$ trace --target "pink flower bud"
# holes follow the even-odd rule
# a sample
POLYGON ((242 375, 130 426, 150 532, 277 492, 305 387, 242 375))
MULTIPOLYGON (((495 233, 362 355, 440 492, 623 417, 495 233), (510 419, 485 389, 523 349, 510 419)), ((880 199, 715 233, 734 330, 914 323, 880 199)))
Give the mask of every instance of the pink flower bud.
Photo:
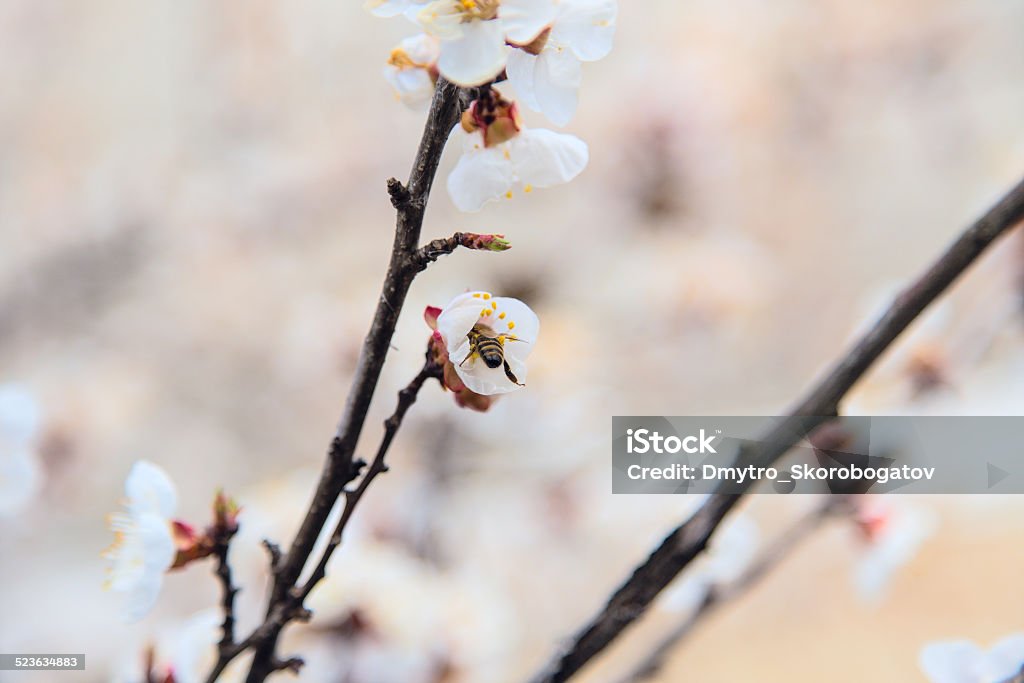
MULTIPOLYGON (((459 244, 465 248, 479 250, 485 250, 498 252, 507 250, 511 248, 511 244, 505 239, 503 234, 488 234, 460 233, 460 239, 459 244)), ((436 309, 439 315, 441 309, 436 309)))

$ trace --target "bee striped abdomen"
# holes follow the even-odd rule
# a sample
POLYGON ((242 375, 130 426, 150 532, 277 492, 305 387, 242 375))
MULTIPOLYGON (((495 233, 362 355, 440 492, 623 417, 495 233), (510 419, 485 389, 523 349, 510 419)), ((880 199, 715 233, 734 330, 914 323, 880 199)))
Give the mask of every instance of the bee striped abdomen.
POLYGON ((504 361, 504 353, 502 344, 496 339, 487 337, 480 335, 476 341, 476 350, 486 365, 490 368, 498 368, 504 361))
POLYGON ((523 386, 516 377, 505 358, 504 351, 504 342, 508 339, 515 341, 519 341, 516 337, 507 335, 489 336, 494 333, 488 328, 478 324, 471 329, 467 336, 470 348, 469 352, 459 366, 478 355, 487 367, 492 369, 502 367, 507 378, 516 385, 523 386))

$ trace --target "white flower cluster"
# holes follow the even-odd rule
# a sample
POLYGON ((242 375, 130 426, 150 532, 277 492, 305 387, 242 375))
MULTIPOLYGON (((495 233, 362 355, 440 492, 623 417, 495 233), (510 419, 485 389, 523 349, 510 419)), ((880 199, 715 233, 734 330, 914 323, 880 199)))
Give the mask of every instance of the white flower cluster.
POLYGON ((109 515, 109 525, 115 533, 115 542, 103 555, 113 564, 108 571, 107 589, 125 594, 124 615, 127 621, 139 621, 155 604, 163 582, 163 575, 173 564, 176 554, 173 516, 177 507, 177 490, 164 469, 145 461, 137 461, 132 468, 125 483, 125 511, 109 515))
POLYGON ((464 211, 476 211, 489 201, 511 197, 515 188, 525 192, 567 182, 581 172, 589 160, 587 145, 576 137, 547 130, 525 130, 516 103, 505 99, 489 86, 507 79, 524 105, 543 114, 557 126, 567 125, 575 113, 582 76, 582 62, 600 60, 612 50, 618 0, 368 0, 367 6, 375 15, 388 17, 402 15, 420 26, 424 33, 403 40, 391 53, 384 73, 404 103, 418 108, 430 101, 438 76, 465 87, 483 86, 481 97, 473 103, 452 137, 464 153, 448 180, 448 189, 456 206, 464 211))
POLYGON ((1024 633, 1016 633, 1002 639, 986 651, 969 640, 956 640, 935 642, 924 647, 920 654, 919 661, 921 667, 932 683, 998 683, 1012 678, 1024 669, 1024 633))

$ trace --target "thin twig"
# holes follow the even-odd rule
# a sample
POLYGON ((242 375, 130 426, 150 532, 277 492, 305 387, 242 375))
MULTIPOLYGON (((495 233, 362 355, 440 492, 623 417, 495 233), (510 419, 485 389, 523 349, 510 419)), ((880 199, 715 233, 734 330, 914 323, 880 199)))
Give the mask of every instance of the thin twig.
MULTIPOLYGON (((840 401, 880 356, 921 312, 941 294, 996 240, 1024 218, 1024 184, 1023 180, 961 235, 926 271, 895 299, 882 317, 853 346, 774 429, 759 442, 741 451, 738 464, 768 467, 815 428, 837 414, 840 401)), ((598 614, 574 636, 565 651, 553 659, 544 670, 532 680, 536 683, 560 683, 571 678, 645 612, 655 598, 706 546, 712 534, 753 483, 749 481, 739 485, 730 484, 730 494, 720 486, 691 518, 671 532, 656 549, 611 596, 598 614)))
POLYGON ((244 639, 208 679, 213 682, 229 661, 249 648, 254 651, 246 683, 262 683, 270 673, 284 669, 296 671, 301 665, 300 658, 280 659, 275 655, 280 632, 293 620, 308 619, 310 613, 302 604, 311 586, 297 587, 298 582, 332 509, 347 485, 358 477, 365 463, 354 459, 354 453, 405 299, 415 275, 423 269, 417 251, 428 198, 447 139, 473 94, 439 78, 408 183, 404 184, 393 178, 388 181, 388 192, 397 212, 395 235, 387 272, 371 327, 363 343, 350 390, 314 495, 300 528, 286 554, 275 544, 265 544, 271 556, 272 584, 263 623, 244 639))
POLYGON ((333 553, 340 544, 345 529, 354 511, 371 483, 378 475, 388 471, 388 467, 385 462, 386 455, 407 411, 416 400, 419 391, 425 382, 431 378, 442 380, 442 368, 433 362, 432 355, 428 353, 426 362, 418 374, 398 395, 398 402, 395 411, 385 422, 385 432, 376 454, 368 469, 355 489, 345 491, 345 503, 343 511, 330 540, 317 565, 301 589, 298 600, 304 600, 320 580, 325 577, 327 565, 333 553))
POLYGON ((509 244, 503 239, 503 235, 483 235, 472 233, 455 232, 452 237, 433 240, 417 250, 413 260, 417 267, 422 270, 441 256, 451 254, 460 246, 468 249, 498 251, 503 251, 509 248, 509 244))
POLYGON ((275 654, 278 637, 286 624, 298 616, 305 616, 296 584, 339 496, 347 485, 358 475, 361 468, 353 456, 400 312, 413 279, 419 270, 415 258, 428 198, 445 144, 466 105, 465 97, 458 87, 440 78, 437 83, 427 120, 408 183, 404 185, 394 179, 388 180, 388 190, 397 212, 396 230, 390 261, 373 322, 362 346, 351 388, 312 501, 298 533, 275 570, 264 623, 253 635, 255 652, 246 683, 262 683, 270 673, 281 668, 275 654))
POLYGON ((721 606, 741 597, 757 585, 773 569, 786 559, 829 518, 849 500, 843 496, 830 496, 824 504, 802 516, 780 535, 751 563, 738 578, 726 584, 707 586, 695 610, 691 613, 677 626, 623 679, 621 683, 639 683, 653 678, 662 668, 673 650, 702 623, 721 606))
POLYGON ((230 542, 237 530, 237 526, 219 530, 214 539, 213 553, 217 562, 215 573, 221 585, 222 594, 221 605, 223 616, 221 629, 222 635, 217 647, 218 659, 207 679, 208 683, 215 681, 234 657, 238 654, 240 646, 235 640, 235 598, 240 589, 234 584, 229 559, 230 542))

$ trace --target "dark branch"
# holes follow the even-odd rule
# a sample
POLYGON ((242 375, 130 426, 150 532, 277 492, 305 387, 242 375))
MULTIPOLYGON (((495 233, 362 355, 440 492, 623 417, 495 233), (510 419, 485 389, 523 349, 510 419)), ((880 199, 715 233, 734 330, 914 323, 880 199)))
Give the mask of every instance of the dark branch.
POLYGON ((362 479, 355 489, 345 491, 345 503, 343 511, 330 540, 314 570, 300 590, 298 600, 303 601, 326 574, 327 565, 333 553, 341 543, 344 531, 354 511, 371 483, 378 475, 389 471, 385 461, 386 455, 407 411, 416 400, 419 390, 428 379, 435 378, 442 382, 442 368, 434 363, 430 353, 423 367, 417 375, 398 395, 398 402, 395 411, 384 423, 385 433, 374 458, 362 479))
POLYGON ((300 529, 287 553, 282 557, 276 571, 260 640, 254 642, 255 653, 246 683, 261 683, 274 669, 276 644, 281 630, 295 616, 297 583, 329 515, 344 487, 357 477, 360 469, 353 456, 406 295, 418 270, 415 259, 427 202, 444 147, 466 104, 459 88, 441 78, 438 82, 409 180, 404 186, 393 179, 388 182, 389 193, 397 211, 395 236, 390 260, 381 295, 370 330, 363 343, 351 389, 314 496, 300 529))
POLYGON ((628 675, 623 679, 621 683, 639 683, 653 678, 662 668, 670 655, 690 633, 719 607, 744 595, 757 585, 773 569, 786 559, 826 520, 845 504, 847 499, 838 496, 829 498, 823 505, 801 517, 767 547, 737 579, 725 585, 712 585, 707 587, 697 608, 666 636, 650 654, 628 675))
MULTIPOLYGON (((738 464, 767 467, 772 464, 816 427, 838 413, 839 402, 880 356, 921 312, 947 289, 990 245, 1024 218, 1024 184, 1023 180, 961 235, 926 271, 892 302, 885 314, 853 346, 774 429, 756 445, 741 451, 738 464)), ((715 492, 689 520, 677 527, 610 598, 605 606, 572 640, 565 652, 555 658, 543 672, 533 679, 537 683, 558 683, 568 680, 611 643, 647 609, 659 592, 702 552, 715 529, 738 502, 753 482, 742 484, 738 493, 715 492)))
MULTIPOLYGON (((439 78, 408 183, 404 184, 394 179, 388 180, 388 193, 397 212, 395 235, 389 265, 371 327, 363 343, 349 394, 314 495, 300 528, 286 554, 273 543, 264 543, 270 555, 273 581, 264 621, 246 639, 229 650, 223 649, 216 668, 207 680, 213 683, 234 656, 248 649, 255 650, 246 683, 262 683, 270 674, 283 669, 297 671, 302 664, 299 658, 281 660, 276 654, 278 638, 286 625, 294 620, 308 620, 311 615, 302 602, 315 583, 297 584, 332 509, 347 485, 358 477, 366 463, 353 457, 399 316, 414 277, 422 269, 417 250, 428 198, 447 139, 472 95, 439 78)), ((399 415, 392 429, 390 424, 384 440, 389 445, 401 420, 399 415)), ((403 416, 411 400, 404 407, 400 398, 400 411, 403 416)), ((351 514, 351 502, 346 502, 346 517, 351 514)), ((369 483, 365 477, 357 492, 369 483)), ((367 476, 372 480, 380 471, 374 471, 367 476)), ((418 378, 417 390, 426 378, 418 378)), ((324 571, 318 566, 314 573, 324 571)))
POLYGON ((468 249, 492 251, 504 251, 510 248, 509 243, 505 240, 503 235, 486 235, 456 232, 452 237, 433 240, 416 251, 414 262, 418 270, 422 270, 435 261, 441 256, 451 254, 460 246, 468 249))
POLYGON ((211 683, 217 679, 231 660, 239 653, 240 647, 235 640, 235 598, 240 589, 234 585, 229 559, 230 542, 238 527, 229 527, 216 530, 213 552, 217 562, 215 573, 221 585, 222 591, 221 607, 223 614, 222 635, 218 645, 218 660, 206 681, 211 683))

